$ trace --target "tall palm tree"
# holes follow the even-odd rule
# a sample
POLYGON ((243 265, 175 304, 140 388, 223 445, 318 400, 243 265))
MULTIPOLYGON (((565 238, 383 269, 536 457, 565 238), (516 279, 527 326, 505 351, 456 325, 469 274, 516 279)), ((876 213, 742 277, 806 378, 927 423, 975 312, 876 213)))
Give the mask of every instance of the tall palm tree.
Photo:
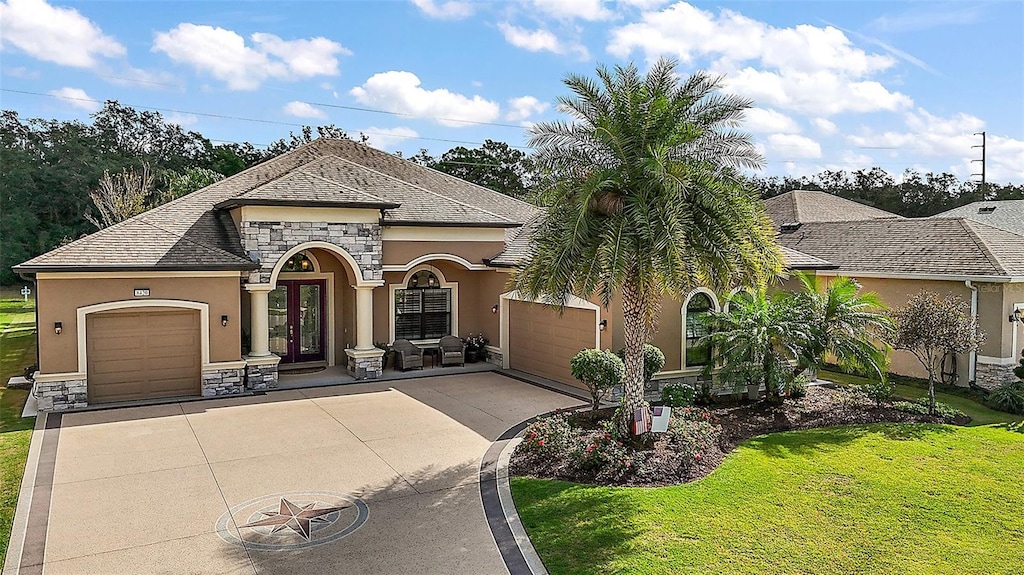
POLYGON ((812 336, 798 357, 796 375, 807 369, 818 369, 828 357, 832 358, 842 367, 860 372, 869 372, 884 380, 889 348, 887 344, 892 331, 892 323, 886 312, 886 306, 875 292, 861 293, 861 285, 855 280, 845 277, 836 277, 822 288, 814 276, 801 273, 797 275, 805 290, 796 296, 797 302, 813 320, 812 336))
POLYGON ((552 178, 541 198, 549 208, 538 227, 530 259, 513 277, 517 289, 525 295, 561 304, 570 293, 588 300, 597 293, 606 307, 615 296, 622 300, 625 343, 624 407, 619 429, 626 432, 634 410, 645 405, 643 397, 643 347, 655 331, 661 299, 667 295, 680 299, 698 285, 722 291, 733 285, 761 285, 780 272, 781 262, 772 227, 756 194, 745 184, 740 170, 759 167, 762 161, 747 135, 736 130, 751 102, 741 97, 719 93, 720 79, 701 72, 680 80, 674 61, 661 59, 642 75, 635 66, 596 69, 597 79, 571 73, 564 81, 572 94, 558 99, 561 108, 572 120, 541 123, 531 129, 531 141, 539 167, 552 178))

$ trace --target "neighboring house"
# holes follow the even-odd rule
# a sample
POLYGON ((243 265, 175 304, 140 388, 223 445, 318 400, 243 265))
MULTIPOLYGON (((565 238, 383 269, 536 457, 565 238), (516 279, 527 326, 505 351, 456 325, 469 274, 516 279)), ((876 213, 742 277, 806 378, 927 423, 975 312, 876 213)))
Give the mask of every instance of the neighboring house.
POLYGON ((1015 200, 981 201, 968 204, 934 216, 936 218, 965 218, 997 228, 1012 232, 1024 236, 1024 199, 1015 200))
MULTIPOLYGON (((958 295, 969 303, 987 337, 978 353, 956 358, 957 382, 962 386, 973 380, 979 385, 990 388, 1013 378, 1011 368, 1020 360, 1024 339, 1024 323, 1009 321, 1015 309, 1024 310, 1024 236, 1013 233, 1013 222, 1024 222, 1024 202, 985 202, 981 204, 999 204, 994 212, 978 213, 978 206, 961 208, 932 218, 904 218, 821 192, 794 191, 766 200, 766 207, 780 231, 778 238, 781 245, 835 263, 835 269, 817 271, 820 277, 846 276, 856 278, 867 290, 877 292, 890 307, 898 307, 921 289, 958 295), (958 212, 973 213, 970 217, 945 217, 958 212), (995 218, 987 218, 994 213, 1000 214, 997 227, 995 218)), ((906 352, 894 352, 890 369, 896 373, 924 377, 926 373, 914 357, 906 352)), ((946 372, 953 373, 952 360, 947 360, 946 372)))

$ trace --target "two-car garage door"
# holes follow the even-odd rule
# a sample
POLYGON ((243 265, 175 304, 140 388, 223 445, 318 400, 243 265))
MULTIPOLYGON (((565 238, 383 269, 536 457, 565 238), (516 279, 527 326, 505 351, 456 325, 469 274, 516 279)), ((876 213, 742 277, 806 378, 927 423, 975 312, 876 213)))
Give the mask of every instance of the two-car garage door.
POLYGON ((120 312, 95 313, 86 316, 87 368, 89 403, 98 403, 152 398, 200 395, 202 361, 201 356, 200 315, 198 311, 167 308, 149 308, 120 312))
POLYGON ((511 368, 575 386, 582 385, 571 376, 569 364, 572 357, 582 349, 595 347, 597 330, 597 310, 566 307, 561 315, 550 306, 529 302, 509 300, 509 364, 511 368))

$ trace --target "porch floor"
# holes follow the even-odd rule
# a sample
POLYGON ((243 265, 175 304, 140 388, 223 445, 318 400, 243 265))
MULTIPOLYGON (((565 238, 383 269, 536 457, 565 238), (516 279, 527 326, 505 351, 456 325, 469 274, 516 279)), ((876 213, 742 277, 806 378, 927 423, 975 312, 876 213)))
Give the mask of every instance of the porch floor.
POLYGON ((357 380, 348 373, 345 366, 330 366, 323 370, 314 373, 290 374, 286 371, 279 372, 278 383, 274 390, 282 390, 379 381, 399 380, 483 372, 500 370, 499 366, 486 362, 468 363, 463 366, 427 367, 405 371, 390 368, 384 370, 381 378, 366 380, 357 380))

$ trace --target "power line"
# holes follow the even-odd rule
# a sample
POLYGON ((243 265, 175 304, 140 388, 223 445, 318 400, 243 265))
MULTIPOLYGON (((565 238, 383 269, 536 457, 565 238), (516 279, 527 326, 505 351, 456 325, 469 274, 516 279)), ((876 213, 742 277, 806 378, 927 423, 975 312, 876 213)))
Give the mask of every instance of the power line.
POLYGON ((408 113, 399 112, 333 104, 304 101, 303 103, 313 106, 317 106, 341 109, 354 111, 389 115, 419 119, 429 119, 441 122, 453 122, 477 125, 513 128, 522 130, 525 126, 510 124, 469 120, 431 116, 424 116, 408 113))

